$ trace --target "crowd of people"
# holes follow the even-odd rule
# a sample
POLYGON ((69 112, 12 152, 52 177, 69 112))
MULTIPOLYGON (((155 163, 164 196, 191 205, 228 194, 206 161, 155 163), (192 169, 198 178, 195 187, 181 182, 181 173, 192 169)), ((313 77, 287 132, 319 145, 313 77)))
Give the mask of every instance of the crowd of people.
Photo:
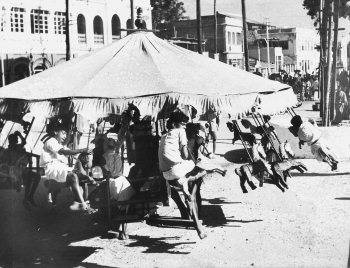
MULTIPOLYGON (((319 98, 319 85, 318 76, 316 75, 305 73, 307 74, 301 74, 300 71, 295 71, 294 75, 289 74, 283 70, 281 70, 277 73, 274 73, 269 76, 269 79, 278 81, 287 84, 293 88, 294 92, 298 97, 300 103, 304 101, 317 101, 319 98)), ((338 72, 336 84, 336 90, 334 94, 334 102, 334 106, 335 112, 333 117, 332 124, 337 125, 343 120, 350 120, 350 106, 348 101, 350 96, 350 76, 348 72, 344 69, 338 72)), ((253 73, 258 75, 262 75, 258 70, 253 73)))
MULTIPOLYGON (((40 158, 40 166, 43 170, 48 202, 54 208, 62 190, 68 186, 73 195, 73 202, 70 206, 71 211, 91 211, 86 184, 98 188, 102 179, 109 178, 114 190, 110 194, 112 198, 121 201, 131 199, 140 190, 139 177, 155 177, 160 174, 168 186, 168 192, 178 205, 182 217, 185 218, 192 213, 198 223, 198 216, 193 212, 187 213, 186 207, 174 193, 172 187, 184 195, 184 203, 191 203, 193 199, 192 190, 194 184, 208 173, 216 172, 225 177, 226 171, 210 161, 215 156, 217 136, 220 122, 220 113, 214 112, 206 116, 206 122, 192 123, 194 115, 185 113, 179 108, 167 115, 163 129, 159 129, 148 115, 141 119, 137 106, 132 105, 122 115, 103 118, 97 123, 95 137, 91 142, 95 144, 93 150, 89 149, 90 140, 86 147, 71 144, 78 141, 71 132, 77 128, 68 127, 62 118, 53 117, 47 125, 43 140, 43 149, 40 158), (128 161, 131 167, 128 177, 123 175, 124 159, 124 147, 126 147, 128 161), (100 127, 104 121, 111 122, 111 127, 107 130, 100 127), (207 149, 210 138, 213 145, 211 152, 207 149), (68 164, 71 156, 75 158, 74 163, 68 164)), ((304 172, 305 168, 301 163, 290 159, 291 153, 286 156, 287 141, 281 144, 270 122, 271 116, 262 116, 260 125, 241 118, 240 123, 247 132, 242 132, 236 121, 228 122, 227 125, 234 135, 233 142, 240 140, 250 146, 250 163, 244 164, 236 170, 243 192, 248 192, 244 184, 247 183, 252 189, 256 188, 252 178, 256 178, 262 188, 264 180, 269 180, 283 191, 287 189, 286 176, 289 170, 295 169, 304 172), (279 145, 278 152, 272 140, 278 141, 279 145)), ((29 209, 36 205, 34 195, 40 181, 41 175, 28 168, 29 158, 24 148, 25 138, 18 131, 9 135, 9 146, 0 153, 0 175, 14 181, 14 188, 20 191, 22 184, 25 189, 23 204, 29 209)), ((300 140, 300 146, 307 142, 316 159, 327 163, 336 171, 338 162, 335 155, 322 137, 322 133, 315 124, 295 115, 291 121, 290 132, 300 140)), ((203 238, 207 235, 196 222, 199 236, 203 238)), ((121 235, 122 240, 127 237, 124 226, 121 235)), ((73 122, 72 117, 68 121, 73 122)), ((256 118, 255 123, 260 121, 256 118)))

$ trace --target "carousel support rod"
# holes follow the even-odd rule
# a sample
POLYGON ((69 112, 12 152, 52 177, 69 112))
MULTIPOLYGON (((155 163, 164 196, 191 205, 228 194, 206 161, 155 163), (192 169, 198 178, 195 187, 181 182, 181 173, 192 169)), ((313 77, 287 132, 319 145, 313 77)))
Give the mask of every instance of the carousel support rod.
POLYGON ((11 134, 12 131, 15 124, 15 123, 14 121, 11 127, 9 132, 8 132, 2 145, 3 148, 8 138, 9 134, 11 134))
POLYGON ((242 137, 240 133, 241 133, 241 130, 236 120, 233 120, 234 125, 235 123, 237 130, 238 128, 239 133, 239 137, 247 153, 251 163, 253 163, 254 162, 252 157, 242 137))
POLYGON ((26 141, 30 131, 32 127, 33 123, 35 119, 35 117, 33 117, 30 123, 27 133, 25 135, 24 140, 26 141))
POLYGON ((31 151, 33 151, 33 150, 36 146, 42 134, 43 133, 47 123, 48 119, 46 117, 45 122, 41 131, 35 143, 34 144, 34 145, 31 151))
MULTIPOLYGON (((259 115, 261 120, 263 124, 264 127, 264 124, 267 124, 268 127, 271 127, 271 124, 268 122, 264 122, 263 116, 261 114, 259 115)), ((275 131, 274 130, 272 131, 273 135, 278 142, 280 144, 281 144, 280 140, 277 135, 275 131)))
POLYGON ((259 124, 262 128, 264 133, 267 137, 273 149, 278 156, 279 160, 281 161, 283 160, 279 153, 277 151, 272 141, 265 128, 263 124, 261 124, 257 116, 255 114, 252 116, 256 116, 256 118, 259 124))
POLYGON ((111 230, 111 210, 110 193, 110 180, 109 176, 106 180, 106 190, 107 206, 107 217, 108 229, 111 230))

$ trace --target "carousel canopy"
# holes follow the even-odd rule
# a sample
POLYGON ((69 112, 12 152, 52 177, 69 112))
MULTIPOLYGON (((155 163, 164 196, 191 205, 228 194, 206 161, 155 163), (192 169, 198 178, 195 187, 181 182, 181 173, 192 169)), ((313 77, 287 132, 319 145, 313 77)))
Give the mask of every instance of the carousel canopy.
POLYGON ((267 100, 269 113, 276 113, 296 104, 297 100, 291 88, 287 85, 261 77, 179 47, 157 37, 152 33, 138 32, 127 36, 119 41, 91 53, 62 64, 4 87, 0 89, 0 99, 17 99, 26 100, 33 109, 41 113, 44 107, 49 107, 48 101, 53 99, 70 98, 74 104, 74 109, 88 117, 103 115, 109 113, 118 112, 126 107, 127 103, 132 102, 139 107, 142 113, 155 115, 163 108, 166 103, 178 103, 194 106, 201 114, 210 109, 228 113, 232 115, 246 112, 255 104, 259 93, 271 93, 262 97, 267 100), (272 101, 268 101, 270 95, 272 101))

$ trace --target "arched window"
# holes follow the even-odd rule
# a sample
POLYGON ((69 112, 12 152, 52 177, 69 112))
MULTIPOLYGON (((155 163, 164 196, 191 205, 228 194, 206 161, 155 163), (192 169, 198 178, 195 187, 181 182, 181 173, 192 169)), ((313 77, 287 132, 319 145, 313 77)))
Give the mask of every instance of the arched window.
POLYGON ((101 17, 99 16, 95 16, 94 21, 93 19, 93 24, 94 34, 101 35, 103 35, 103 22, 101 17))
POLYGON ((114 14, 116 15, 113 15, 111 22, 112 32, 112 39, 115 40, 119 39, 121 34, 120 25, 121 27, 120 22, 120 20, 118 16, 118 15, 114 14))
POLYGON ((80 14, 79 14, 77 18, 77 23, 78 41, 80 43, 86 43, 86 24, 84 15, 80 14))
POLYGON ((103 28, 103 22, 101 17, 96 15, 93 21, 94 39, 94 43, 104 43, 103 28))
POLYGON ((84 15, 80 14, 79 14, 77 18, 77 28, 78 34, 86 34, 86 24, 84 15))

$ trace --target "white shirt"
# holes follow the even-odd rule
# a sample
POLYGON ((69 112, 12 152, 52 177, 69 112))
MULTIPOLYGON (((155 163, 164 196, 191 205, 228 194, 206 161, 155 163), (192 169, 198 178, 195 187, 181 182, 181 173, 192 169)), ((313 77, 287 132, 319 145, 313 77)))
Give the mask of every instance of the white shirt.
POLYGON ((319 129, 314 125, 309 122, 303 122, 299 128, 298 132, 298 136, 300 140, 306 142, 310 145, 315 142, 321 137, 321 133, 319 129))
POLYGON ((187 139, 185 129, 181 128, 176 128, 178 129, 173 129, 168 132, 162 136, 160 142, 158 152, 159 166, 161 171, 167 171, 177 164, 182 162, 183 160, 181 156, 181 150, 183 146, 187 146, 187 139))
POLYGON ((61 162, 66 164, 69 162, 68 161, 67 157, 63 155, 58 153, 60 149, 66 149, 66 147, 61 144, 54 138, 51 138, 45 142, 43 147, 43 151, 40 159, 41 163, 41 166, 44 166, 49 163, 56 161, 61 162))

